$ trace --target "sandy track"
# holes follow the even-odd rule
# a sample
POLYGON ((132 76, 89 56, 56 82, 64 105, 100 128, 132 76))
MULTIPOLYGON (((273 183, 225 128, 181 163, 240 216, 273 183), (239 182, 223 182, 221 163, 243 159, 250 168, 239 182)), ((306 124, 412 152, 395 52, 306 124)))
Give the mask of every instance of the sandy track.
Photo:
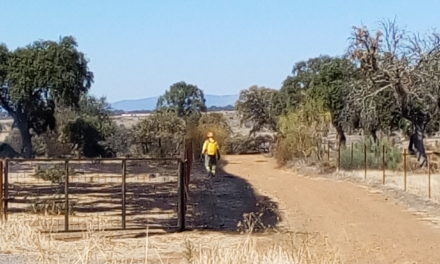
POLYGON ((226 157, 227 164, 224 168, 227 173, 246 179, 260 193, 269 196, 279 203, 279 207, 284 217, 283 221, 294 231, 318 233, 328 237, 329 241, 339 252, 344 263, 440 263, 440 230, 425 222, 420 218, 408 211, 395 200, 380 192, 372 191, 365 187, 348 182, 299 176, 286 170, 278 169, 274 160, 258 155, 248 156, 230 156, 226 157))

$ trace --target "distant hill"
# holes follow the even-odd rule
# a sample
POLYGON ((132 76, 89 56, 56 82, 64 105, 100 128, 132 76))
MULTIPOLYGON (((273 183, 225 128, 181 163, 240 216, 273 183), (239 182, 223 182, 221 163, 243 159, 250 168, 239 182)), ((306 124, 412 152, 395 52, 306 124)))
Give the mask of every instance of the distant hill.
POLYGON ((114 110, 131 111, 135 111, 148 110, 150 111, 155 109, 157 103, 158 97, 151 97, 147 98, 141 99, 126 100, 118 101, 111 104, 111 106, 114 110))
MULTIPOLYGON (((115 102, 110 105, 114 110, 131 111, 150 111, 155 109, 158 97, 148 97, 150 98, 128 100, 124 100, 115 102)), ((225 107, 230 105, 234 105, 238 98, 238 95, 205 95, 206 103, 207 107, 225 107)))

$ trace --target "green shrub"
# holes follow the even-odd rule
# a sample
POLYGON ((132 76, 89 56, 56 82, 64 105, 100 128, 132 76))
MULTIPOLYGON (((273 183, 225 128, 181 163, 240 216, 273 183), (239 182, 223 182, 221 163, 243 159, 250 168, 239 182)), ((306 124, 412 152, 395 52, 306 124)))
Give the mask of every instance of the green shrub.
POLYGON ((331 119, 329 113, 325 110, 322 102, 320 101, 310 99, 293 111, 287 113, 279 118, 278 123, 279 137, 278 135, 277 146, 275 156, 280 164, 284 164, 293 159, 320 159, 323 153, 321 141, 328 133, 331 119))
POLYGON ((383 146, 385 146, 385 164, 387 169, 396 169, 401 161, 402 157, 401 150, 398 148, 392 145, 390 141, 386 139, 382 139, 375 143, 368 139, 353 144, 353 159, 351 153, 352 152, 351 145, 346 146, 341 149, 340 165, 342 169, 360 169, 365 167, 365 160, 364 147, 366 144, 367 152, 367 168, 372 169, 381 169, 383 162, 383 146))
MULTIPOLYGON (((64 182, 65 176, 66 176, 65 171, 64 165, 56 165, 52 167, 47 167, 37 166, 35 173, 34 172, 34 177, 47 181, 51 181, 53 183, 59 183, 64 182)), ((69 172, 69 173, 73 174, 74 173, 70 167, 69 172)))
POLYGON ((263 135, 253 136, 249 137, 249 136, 236 135, 231 137, 225 142, 225 146, 224 151, 228 154, 239 154, 262 153, 269 153, 274 143, 274 137, 270 135, 263 135))
POLYGON ((185 122, 174 113, 165 111, 163 112, 156 112, 148 116, 132 128, 135 134, 134 142, 137 146, 137 151, 139 154, 151 157, 164 157, 177 156, 179 152, 181 143, 185 133, 185 122))

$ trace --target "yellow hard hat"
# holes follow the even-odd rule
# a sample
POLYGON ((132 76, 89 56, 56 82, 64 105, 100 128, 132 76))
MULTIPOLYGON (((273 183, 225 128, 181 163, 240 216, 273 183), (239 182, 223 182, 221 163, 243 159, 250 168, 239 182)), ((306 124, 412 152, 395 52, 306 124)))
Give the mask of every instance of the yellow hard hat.
POLYGON ((208 132, 207 135, 208 139, 209 138, 215 137, 214 136, 213 132, 208 132))

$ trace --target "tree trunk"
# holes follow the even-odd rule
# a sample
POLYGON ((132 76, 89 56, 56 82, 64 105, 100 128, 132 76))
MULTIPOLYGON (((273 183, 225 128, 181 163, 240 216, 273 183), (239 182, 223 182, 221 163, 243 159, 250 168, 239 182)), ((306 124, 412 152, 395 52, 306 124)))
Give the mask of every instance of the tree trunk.
POLYGON ((17 119, 17 128, 19 129, 21 137, 22 143, 21 153, 24 158, 32 158, 33 154, 32 141, 31 132, 30 134, 29 127, 27 121, 18 121, 17 119))
POLYGON ((346 144, 346 137, 342 127, 338 125, 339 126, 335 126, 336 128, 337 134, 338 132, 338 137, 340 146, 345 146, 346 144))
POLYGON ((373 129, 371 131, 370 129, 370 134, 373 140, 373 143, 377 144, 378 142, 377 131, 373 129))
POLYGON ((427 165, 427 157, 424 144, 424 126, 420 124, 414 124, 414 129, 413 133, 410 137, 410 139, 408 149, 410 154, 418 156, 417 157, 417 159, 421 167, 427 165))
POLYGON ((159 153, 160 157, 164 157, 164 150, 162 146, 162 142, 160 137, 158 140, 159 153))

